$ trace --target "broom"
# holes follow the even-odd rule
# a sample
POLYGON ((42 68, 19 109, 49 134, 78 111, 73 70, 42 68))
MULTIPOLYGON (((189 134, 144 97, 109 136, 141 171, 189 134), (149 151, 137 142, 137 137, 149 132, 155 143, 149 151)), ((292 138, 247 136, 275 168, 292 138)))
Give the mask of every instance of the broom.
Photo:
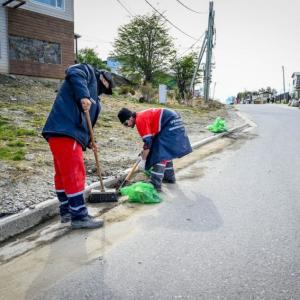
POLYGON ((96 167, 100 182, 100 186, 101 190, 92 190, 89 196, 88 200, 92 203, 113 202, 117 202, 117 194, 115 190, 113 190, 105 191, 105 189, 102 178, 99 161, 95 143, 92 125, 89 112, 87 109, 86 111, 84 111, 87 123, 89 129, 92 146, 94 154, 96 167))
POLYGON ((121 188, 125 186, 130 180, 138 165, 140 161, 140 159, 138 158, 128 174, 121 184, 118 188, 117 190, 117 194, 121 194, 120 189, 121 191, 121 188))

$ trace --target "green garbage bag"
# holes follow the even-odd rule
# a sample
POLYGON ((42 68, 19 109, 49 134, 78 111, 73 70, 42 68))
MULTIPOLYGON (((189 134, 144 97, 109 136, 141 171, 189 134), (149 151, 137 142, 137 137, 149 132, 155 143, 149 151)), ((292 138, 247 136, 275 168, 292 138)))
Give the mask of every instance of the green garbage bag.
POLYGON ((154 187, 151 183, 137 182, 129 186, 121 188, 120 193, 124 196, 128 196, 129 203, 130 202, 142 203, 146 204, 159 203, 163 200, 162 199, 154 187))
POLYGON ((222 119, 219 117, 217 117, 214 122, 214 123, 208 126, 207 125, 207 129, 211 131, 211 132, 218 133, 224 132, 228 130, 227 128, 226 121, 222 119))

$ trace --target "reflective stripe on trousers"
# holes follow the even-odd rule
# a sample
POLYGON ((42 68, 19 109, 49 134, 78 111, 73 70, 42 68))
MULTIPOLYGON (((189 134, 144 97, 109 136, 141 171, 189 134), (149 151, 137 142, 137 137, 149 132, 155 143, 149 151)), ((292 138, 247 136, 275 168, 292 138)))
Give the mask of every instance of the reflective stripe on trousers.
POLYGON ((71 138, 65 137, 52 137, 48 139, 54 162, 55 174, 54 179, 57 196, 60 202, 60 211, 61 215, 70 212, 73 219, 79 219, 87 215, 87 209, 84 202, 83 193, 85 186, 85 168, 84 166, 82 149, 81 145, 71 138))
POLYGON ((150 182, 157 188, 161 188, 162 181, 164 180, 169 181, 174 181, 175 183, 175 175, 173 167, 173 163, 172 160, 170 161, 163 161, 158 163, 154 165, 151 171, 150 182))

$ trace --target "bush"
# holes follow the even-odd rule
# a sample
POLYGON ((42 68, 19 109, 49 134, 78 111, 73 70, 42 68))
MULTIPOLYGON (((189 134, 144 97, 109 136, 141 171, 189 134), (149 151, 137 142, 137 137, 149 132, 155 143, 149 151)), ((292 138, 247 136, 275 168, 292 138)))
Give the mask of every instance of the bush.
POLYGON ((145 85, 141 86, 140 90, 141 90, 142 97, 145 101, 149 103, 154 102, 153 99, 156 93, 156 91, 149 82, 145 85))
POLYGON ((122 95, 127 95, 129 93, 130 89, 128 86, 121 86, 119 89, 119 94, 122 95))
POLYGON ((144 96, 140 96, 142 97, 139 97, 139 103, 144 103, 145 101, 145 100, 144 96))
POLYGON ((168 90, 167 93, 167 98, 171 100, 171 101, 175 101, 176 97, 176 91, 174 90, 168 90))
POLYGON ((130 93, 132 96, 135 95, 135 90, 130 86, 122 85, 118 90, 119 95, 128 95, 130 93))

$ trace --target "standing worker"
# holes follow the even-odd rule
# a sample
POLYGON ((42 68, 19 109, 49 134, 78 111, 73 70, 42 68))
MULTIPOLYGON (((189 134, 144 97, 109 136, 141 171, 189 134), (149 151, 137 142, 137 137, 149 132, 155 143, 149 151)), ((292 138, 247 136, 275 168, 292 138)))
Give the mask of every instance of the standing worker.
POLYGON ((161 191, 161 186, 163 181, 169 183, 174 183, 176 182, 172 159, 181 157, 189 154, 192 150, 187 134, 180 115, 176 112, 169 109, 161 108, 153 108, 138 112, 133 112, 126 108, 122 108, 118 113, 118 117, 120 121, 124 126, 133 128, 135 125, 139 133, 143 140, 144 144, 142 154, 142 158, 138 166, 140 170, 148 170, 152 167, 151 172, 150 181, 158 191, 161 191))
POLYGON ((100 102, 98 96, 102 94, 112 94, 113 83, 111 74, 106 71, 98 70, 87 64, 77 64, 69 67, 66 71, 65 79, 58 93, 52 108, 42 132, 43 137, 48 141, 53 157, 55 173, 54 182, 57 196, 60 203, 60 210, 61 222, 64 223, 71 221, 71 225, 73 229, 88 228, 98 228, 103 225, 103 221, 93 220, 89 215, 84 200, 83 194, 85 187, 85 177, 86 175, 83 158, 83 151, 91 147, 89 130, 85 118, 84 111, 89 111, 93 127, 96 122, 101 109, 100 102))

